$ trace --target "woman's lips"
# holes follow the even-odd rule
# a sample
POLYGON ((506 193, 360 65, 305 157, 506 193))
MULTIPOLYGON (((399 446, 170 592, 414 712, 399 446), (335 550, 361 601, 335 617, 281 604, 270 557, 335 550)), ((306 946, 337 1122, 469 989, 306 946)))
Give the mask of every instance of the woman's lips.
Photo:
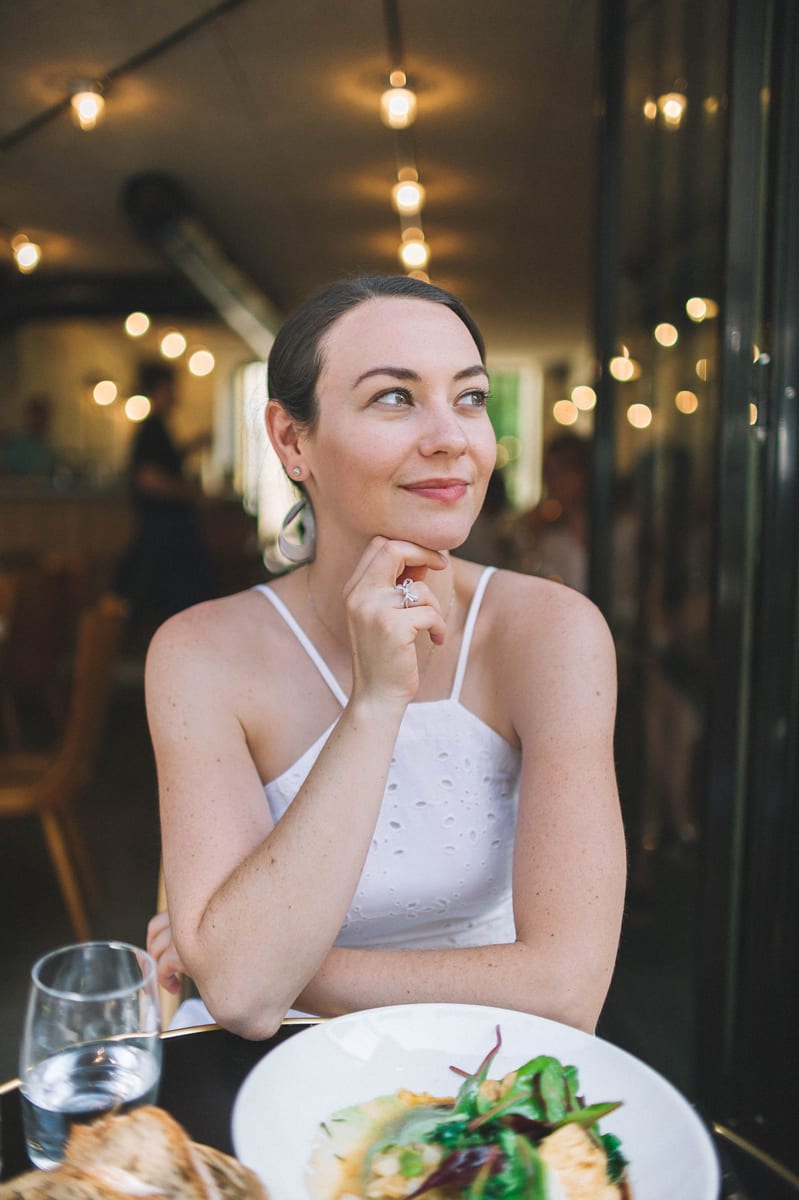
POLYGON ((404 490, 421 497, 447 503, 453 503, 463 498, 466 493, 468 486, 467 482, 461 479, 430 479, 411 484, 403 485, 404 490))

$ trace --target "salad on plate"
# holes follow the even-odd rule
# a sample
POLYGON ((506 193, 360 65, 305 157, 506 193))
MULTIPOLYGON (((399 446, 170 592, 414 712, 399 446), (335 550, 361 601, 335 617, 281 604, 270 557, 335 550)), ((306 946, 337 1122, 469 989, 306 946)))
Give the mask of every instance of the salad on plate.
POLYGON ((496 1043, 473 1073, 451 1067, 463 1080, 455 1096, 438 1097, 405 1089, 339 1110, 321 1123, 305 1178, 314 1200, 618 1200, 632 1200, 626 1177, 627 1161, 617 1136, 600 1130, 599 1122, 619 1107, 620 1101, 588 1103, 580 1094, 577 1068, 548 1055, 539 1055, 499 1079, 489 1078, 489 1069, 502 1044, 499 1026, 496 1043))

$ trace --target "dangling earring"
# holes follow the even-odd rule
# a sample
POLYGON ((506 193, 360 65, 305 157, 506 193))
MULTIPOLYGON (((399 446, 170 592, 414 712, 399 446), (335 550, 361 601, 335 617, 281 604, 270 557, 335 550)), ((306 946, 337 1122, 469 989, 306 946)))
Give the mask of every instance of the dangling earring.
MULTIPOLYGON (((283 520, 278 536, 278 545, 281 552, 288 561, 295 564, 301 564, 309 561, 313 558, 315 550, 315 521, 312 507, 307 497, 303 496, 300 500, 291 507, 283 520), (289 541, 287 535, 289 528, 302 515, 301 527, 302 540, 298 542, 289 541)), ((293 473, 302 468, 293 468, 293 473)))

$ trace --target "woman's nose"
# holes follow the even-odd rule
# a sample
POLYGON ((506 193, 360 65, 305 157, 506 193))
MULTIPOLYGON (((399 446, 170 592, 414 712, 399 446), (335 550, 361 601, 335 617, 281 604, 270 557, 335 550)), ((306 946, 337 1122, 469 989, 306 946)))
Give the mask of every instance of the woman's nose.
POLYGON ((423 454, 428 455, 443 453, 460 455, 468 448, 469 439, 458 416, 448 404, 433 407, 425 414, 425 425, 420 441, 420 449, 423 454))

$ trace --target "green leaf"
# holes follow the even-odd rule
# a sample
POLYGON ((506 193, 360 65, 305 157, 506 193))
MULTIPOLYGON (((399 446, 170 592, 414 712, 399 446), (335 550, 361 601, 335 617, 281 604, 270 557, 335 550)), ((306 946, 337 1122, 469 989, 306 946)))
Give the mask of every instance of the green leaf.
POLYGON ((491 1120, 504 1116, 516 1114, 535 1121, 550 1121, 546 1099, 550 1093, 559 1096, 558 1113, 564 1113, 566 1109, 564 1104, 565 1086, 562 1080, 563 1068, 557 1060, 548 1056, 538 1056, 520 1068, 504 1095, 496 1102, 478 1107, 478 1116, 470 1123, 470 1129, 474 1130, 491 1120), (545 1076, 546 1080, 542 1087, 538 1085, 545 1076))
POLYGON ((421 1152, 411 1147, 405 1147, 401 1149, 399 1157, 399 1174, 405 1178, 413 1178, 422 1174, 425 1168, 421 1152))
POLYGON ((496 1196, 502 1200, 547 1200, 546 1169, 535 1148, 522 1136, 509 1129, 503 1129, 498 1136, 505 1158, 505 1163, 502 1170, 495 1178, 497 1186, 496 1196))
POLYGON ((607 1167, 608 1177, 611 1183, 618 1184, 623 1178, 628 1162, 621 1149, 621 1141, 617 1136, 611 1133, 599 1135, 607 1156, 607 1167))
POLYGON ((568 1124, 576 1124, 582 1128, 588 1128, 621 1106, 621 1102, 607 1102, 584 1107, 568 1113, 556 1123, 558 1127, 568 1124))

